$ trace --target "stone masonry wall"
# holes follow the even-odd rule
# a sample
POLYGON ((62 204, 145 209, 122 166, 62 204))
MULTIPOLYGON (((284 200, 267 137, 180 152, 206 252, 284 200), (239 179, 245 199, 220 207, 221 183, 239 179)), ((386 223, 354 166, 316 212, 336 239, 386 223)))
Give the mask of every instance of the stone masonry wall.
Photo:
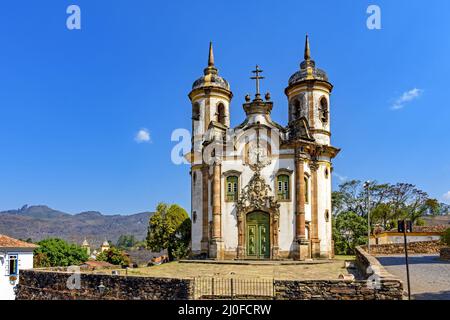
POLYGON ((67 280, 73 274, 62 272, 53 272, 30 270, 22 270, 20 276, 20 281, 17 289, 16 300, 69 300, 73 299, 90 300, 179 300, 190 299, 192 285, 191 280, 127 276, 119 276, 92 274, 81 274, 81 290, 74 289, 70 290, 67 286, 67 280), (101 284, 105 285, 105 289, 102 295, 97 287, 101 284))
MULTIPOLYGON (((434 241, 410 242, 408 244, 408 252, 412 254, 430 254, 439 253, 441 248, 446 247, 443 243, 438 240, 434 241)), ((370 248, 371 254, 404 254, 404 244, 383 244, 381 245, 371 245, 370 248)), ((367 246, 361 247, 365 250, 367 250, 367 246)))
POLYGON ((401 300, 403 293, 402 283, 396 279, 388 280, 381 279, 380 283, 380 287, 369 286, 367 281, 341 280, 321 280, 299 281, 274 281, 275 287, 275 299, 278 300, 401 300))
MULTIPOLYGON (((72 274, 59 271, 26 270, 21 271, 20 282, 18 286, 16 300, 73 300, 77 299, 84 300, 179 300, 194 299, 194 281, 187 279, 173 279, 132 276, 118 276, 94 274, 81 274, 81 290, 68 290, 67 281, 72 274), (101 283, 105 288, 103 295, 99 289, 101 283)), ((367 281, 355 280, 301 280, 297 281, 283 280, 274 280, 274 299, 279 300, 371 300, 375 299, 388 300, 397 300, 402 298, 403 287, 401 281, 394 279, 383 279, 379 283, 380 287, 371 287, 367 281)), ((240 298, 254 299, 251 294, 240 298)))

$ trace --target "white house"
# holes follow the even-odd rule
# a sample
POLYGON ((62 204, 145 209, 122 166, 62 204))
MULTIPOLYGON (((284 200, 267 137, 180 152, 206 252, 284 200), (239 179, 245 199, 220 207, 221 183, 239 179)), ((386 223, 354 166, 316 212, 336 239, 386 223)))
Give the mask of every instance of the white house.
POLYGON ((19 278, 20 270, 29 269, 33 268, 33 250, 38 247, 37 245, 25 242, 0 234, 0 300, 14 300, 15 298, 14 288, 19 283, 19 278))

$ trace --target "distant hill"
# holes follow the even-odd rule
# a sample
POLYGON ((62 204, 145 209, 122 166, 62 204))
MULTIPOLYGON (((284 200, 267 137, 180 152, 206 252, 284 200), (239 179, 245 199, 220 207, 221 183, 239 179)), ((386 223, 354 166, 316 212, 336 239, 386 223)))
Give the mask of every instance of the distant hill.
POLYGON ((92 246, 98 246, 106 239, 116 243, 120 235, 134 235, 136 239, 141 240, 146 237, 149 218, 153 214, 150 212, 145 212, 128 215, 103 215, 102 213, 94 211, 89 211, 76 214, 70 214, 50 208, 44 205, 32 206, 26 206, 19 209, 0 212, 0 234, 4 234, 15 238, 26 239, 31 238, 33 242, 52 237, 56 237, 64 239, 71 242, 81 243, 86 237, 92 246))

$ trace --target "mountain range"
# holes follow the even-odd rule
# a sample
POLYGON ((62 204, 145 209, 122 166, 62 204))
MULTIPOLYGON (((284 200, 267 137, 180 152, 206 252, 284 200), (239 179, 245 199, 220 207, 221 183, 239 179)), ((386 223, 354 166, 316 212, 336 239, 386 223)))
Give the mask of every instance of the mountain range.
POLYGON ((143 240, 147 233, 148 222, 152 212, 145 212, 127 215, 105 215, 96 211, 89 211, 76 214, 71 214, 56 210, 44 205, 38 205, 30 206, 26 205, 19 209, 9 210, 0 212, 0 234, 4 234, 19 239, 30 239, 34 242, 47 238, 55 237, 80 244, 86 238, 92 246, 99 246, 105 239, 115 244, 121 235, 134 235, 137 240, 143 240))

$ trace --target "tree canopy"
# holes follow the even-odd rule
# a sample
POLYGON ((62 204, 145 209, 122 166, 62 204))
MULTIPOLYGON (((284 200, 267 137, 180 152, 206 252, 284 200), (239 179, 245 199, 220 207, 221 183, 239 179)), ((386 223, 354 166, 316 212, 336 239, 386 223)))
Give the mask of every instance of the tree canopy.
POLYGON ((122 248, 125 249, 134 247, 138 242, 135 238, 135 236, 133 235, 120 235, 119 239, 117 241, 116 245, 118 248, 122 248))
POLYGON ((114 247, 111 247, 111 248, 98 254, 96 258, 97 261, 104 261, 110 263, 114 265, 119 265, 123 267, 126 267, 130 265, 131 261, 129 257, 123 251, 118 248, 114 247))
MULTIPOLYGON (((420 218, 426 215, 436 215, 441 213, 441 204, 435 199, 430 198, 427 193, 408 183, 384 184, 379 184, 375 182, 370 182, 368 190, 370 201, 369 205, 371 214, 371 226, 378 225, 385 229, 389 229, 395 226, 398 219, 410 219, 414 224, 419 225, 423 223, 420 218)), ((341 184, 338 191, 332 193, 333 213, 335 216, 343 212, 353 212, 359 216, 367 218, 368 207, 367 206, 367 189, 365 189, 362 182, 358 180, 353 180, 341 184)))
POLYGON ((155 214, 150 218, 147 237, 147 245, 150 250, 159 252, 166 249, 170 260, 177 258, 181 258, 186 256, 188 252, 191 233, 191 221, 186 211, 181 207, 175 204, 170 205, 163 203, 161 203, 157 206, 155 214))
POLYGON ((362 217, 353 212, 349 211, 340 213, 333 221, 333 234, 335 246, 335 252, 338 254, 353 254, 356 246, 366 244, 367 242, 367 233, 368 225, 366 220, 362 217))
POLYGON ((88 256, 86 250, 75 244, 70 244, 63 240, 58 238, 50 238, 38 242, 39 248, 34 250, 36 267, 48 267, 65 266, 78 265, 88 260, 88 256))
POLYGON ((370 223, 371 232, 377 227, 385 230, 389 230, 397 226, 397 221, 401 219, 409 219, 416 225, 423 225, 422 217, 426 215, 437 215, 443 213, 442 205, 435 199, 430 198, 427 193, 408 183, 384 184, 380 184, 376 182, 369 182, 368 188, 364 188, 363 182, 358 180, 352 180, 344 183, 339 186, 339 190, 332 193, 332 210, 334 217, 334 221, 333 225, 334 229, 333 236, 335 243, 335 249, 337 254, 348 254, 353 252, 355 246, 367 243, 367 231, 368 227, 367 214, 370 207, 370 223))

